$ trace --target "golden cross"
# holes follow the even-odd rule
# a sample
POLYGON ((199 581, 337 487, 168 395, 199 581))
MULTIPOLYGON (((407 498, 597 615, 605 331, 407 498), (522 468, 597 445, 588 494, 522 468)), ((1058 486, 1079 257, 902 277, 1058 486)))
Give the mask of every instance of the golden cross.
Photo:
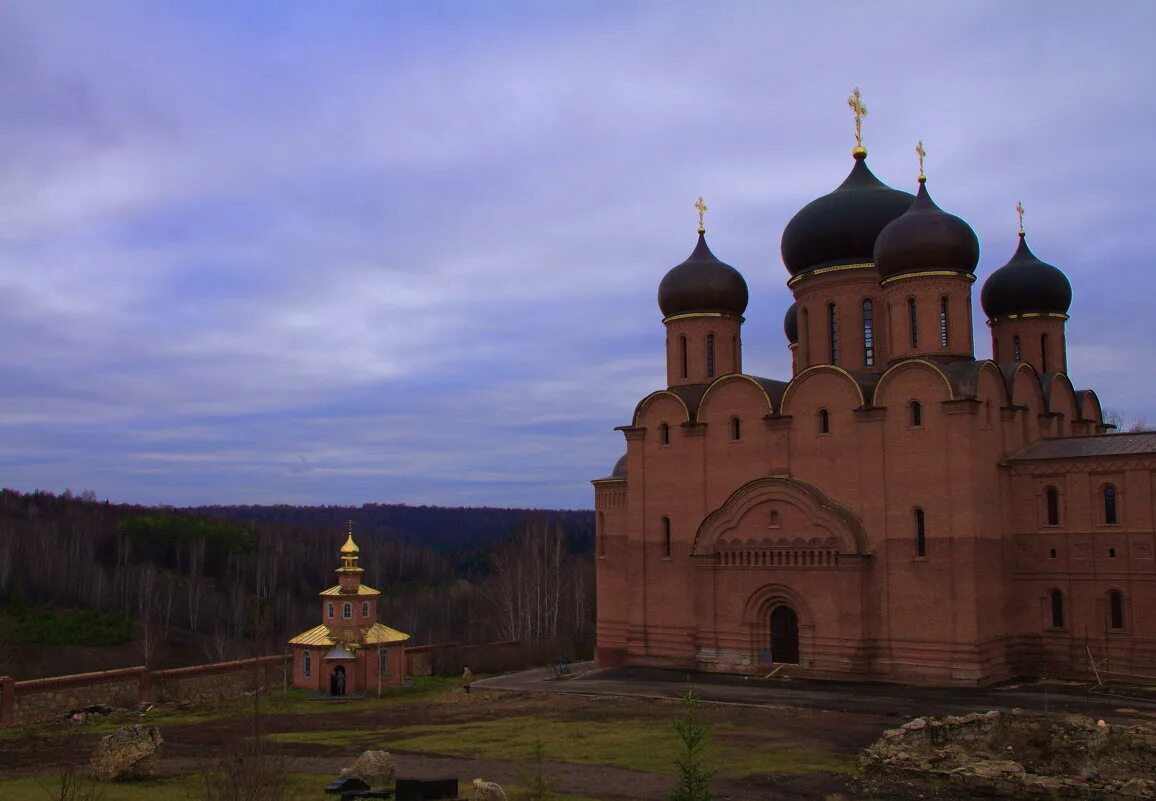
POLYGON ((1019 221, 1019 234, 1022 235, 1025 233, 1023 226, 1024 208, 1021 201, 1017 201, 1016 210, 1018 215, 1019 221))
POLYGON ((698 212, 698 233, 702 234, 705 233, 704 220, 704 215, 708 208, 704 201, 704 199, 700 196, 694 205, 698 212))
POLYGON ((917 153, 919 161, 919 178, 921 181, 925 179, 924 168, 924 160, 926 155, 926 151, 921 140, 917 144, 915 151, 917 153))
POLYGON ((862 148, 862 137, 861 128, 862 118, 867 115, 867 108, 861 103, 861 93, 859 88, 855 87, 851 95, 847 100, 848 105, 853 112, 855 120, 855 132, 857 144, 857 148, 862 148))
POLYGON ((353 519, 348 519, 347 522, 348 533, 350 536, 352 535, 353 519))

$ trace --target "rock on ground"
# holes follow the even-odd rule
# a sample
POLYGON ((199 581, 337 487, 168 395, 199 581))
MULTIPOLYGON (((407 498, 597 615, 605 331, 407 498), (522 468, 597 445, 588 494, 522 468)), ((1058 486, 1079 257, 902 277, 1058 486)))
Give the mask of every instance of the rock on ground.
POLYGON ((381 787, 392 782, 396 773, 396 763, 391 754, 382 750, 367 750, 360 755, 350 767, 348 772, 357 776, 372 787, 381 787))
POLYGON ((506 794, 501 786, 492 782, 487 782, 479 778, 473 781, 474 790, 472 795, 473 801, 508 801, 506 794))
POLYGON ((99 778, 105 780, 120 780, 139 777, 149 774, 155 768, 163 740, 156 726, 135 725, 119 729, 101 739, 93 753, 90 762, 93 773, 99 778))

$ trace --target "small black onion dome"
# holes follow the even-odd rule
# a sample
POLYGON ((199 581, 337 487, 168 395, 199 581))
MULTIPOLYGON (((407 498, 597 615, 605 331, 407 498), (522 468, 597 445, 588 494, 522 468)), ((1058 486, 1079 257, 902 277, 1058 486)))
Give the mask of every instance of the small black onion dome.
POLYGON ((866 152, 856 152, 854 166, 845 181, 834 191, 807 204, 788 223, 782 235, 781 250, 783 261, 788 271, 794 276, 821 267, 845 264, 866 263, 872 261, 876 238, 883 228, 904 213, 912 205, 913 195, 884 185, 865 164, 866 152))
POLYGON ((704 234, 700 232, 696 247, 688 259, 671 269, 662 280, 658 292, 658 302, 664 317, 693 312, 718 312, 742 315, 748 305, 748 290, 744 278, 735 268, 718 260, 707 246, 704 234))
POLYGON ((990 320, 1013 314, 1038 313, 1051 313, 1066 314, 1071 305, 1072 293, 1070 282, 1061 270, 1038 259, 1027 245, 1025 235, 1021 232, 1017 250, 1009 262, 989 276, 981 291, 981 305, 990 320))
POLYGON ((943 211, 934 202, 927 191, 925 179, 921 177, 916 199, 907 211, 886 226, 879 234, 874 247, 874 261, 882 279, 897 275, 928 270, 948 270, 971 274, 979 261, 979 244, 977 236, 968 223, 956 216, 943 211))
POLYGON ((627 478, 627 454, 623 454, 615 464, 611 476, 613 478, 627 478))
POLYGON ((787 310, 784 320, 784 331, 789 343, 794 344, 798 344, 798 315, 797 302, 794 302, 787 310))

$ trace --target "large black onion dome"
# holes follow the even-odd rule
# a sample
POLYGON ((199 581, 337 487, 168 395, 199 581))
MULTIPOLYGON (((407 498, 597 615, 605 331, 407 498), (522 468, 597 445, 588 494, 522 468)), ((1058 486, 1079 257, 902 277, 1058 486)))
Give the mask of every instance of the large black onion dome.
POLYGON ((611 474, 612 478, 627 478, 627 454, 623 454, 615 464, 611 474))
POLYGON ((784 331, 789 343, 794 344, 798 344, 798 311, 797 302, 788 307, 784 320, 784 331))
POLYGON ((879 234, 874 247, 874 260, 881 278, 927 270, 948 270, 971 274, 979 261, 979 241, 971 226, 960 218, 941 210, 930 197, 922 176, 916 198, 907 211, 886 226, 879 234))
POLYGON ((992 274, 985 283, 981 292, 981 305, 990 320, 1013 314, 1038 313, 1051 313, 1066 314, 1072 302, 1072 291, 1070 283, 1061 270, 1038 259, 1027 245, 1025 236, 1021 231, 1018 247, 1011 260, 992 274))
POLYGON ((658 292, 658 302, 664 317, 693 312, 718 312, 742 315, 748 305, 748 290, 744 278, 735 268, 718 260, 707 246, 704 234, 700 232, 697 245, 688 259, 671 269, 662 280, 658 292))
POLYGON ((787 270, 794 275, 825 266, 871 262, 877 237, 884 227, 904 213, 912 205, 913 195, 884 185, 867 167, 864 152, 856 152, 854 166, 845 181, 834 191, 809 203, 794 216, 785 228, 781 242, 782 257, 787 270))

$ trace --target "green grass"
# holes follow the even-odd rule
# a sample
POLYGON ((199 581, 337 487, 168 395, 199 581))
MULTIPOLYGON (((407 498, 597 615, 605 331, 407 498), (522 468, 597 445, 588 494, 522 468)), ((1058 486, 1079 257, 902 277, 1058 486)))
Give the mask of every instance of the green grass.
MULTIPOLYGON (((525 716, 483 721, 423 726, 387 727, 378 729, 302 731, 269 735, 278 741, 356 748, 373 748, 501 759, 530 760, 535 742, 541 738, 548 760, 583 764, 610 765, 649 772, 670 773, 679 747, 671 726, 648 719, 579 722, 525 716)), ((796 742, 774 742, 758 729, 727 724, 713 725, 708 761, 719 768, 722 775, 736 777, 774 773, 849 772, 855 767, 852 757, 831 753, 796 742)))

